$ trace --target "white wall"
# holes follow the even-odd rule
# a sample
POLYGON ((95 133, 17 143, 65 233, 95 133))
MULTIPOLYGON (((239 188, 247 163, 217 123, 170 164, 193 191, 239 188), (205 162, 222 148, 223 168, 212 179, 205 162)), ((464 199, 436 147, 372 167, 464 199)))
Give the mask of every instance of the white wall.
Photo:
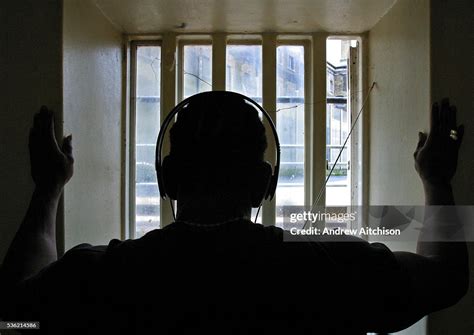
POLYGON ((65 241, 66 249, 83 242, 94 244, 107 244, 111 238, 120 238, 121 210, 121 147, 122 75, 122 36, 93 4, 90 0, 64 0, 63 38, 64 48, 63 66, 64 70, 64 134, 72 133, 75 162, 75 173, 65 191, 65 241))
MULTIPOLYGON (((466 124, 466 134, 460 157, 458 172, 453 182, 457 204, 474 205, 473 178, 474 162, 472 158, 474 120, 472 96, 473 89, 472 42, 467 39, 472 33, 473 2, 468 0, 458 1, 399 0, 392 9, 369 33, 369 81, 376 80, 378 85, 370 100, 370 204, 422 205, 424 201, 421 184, 413 167, 412 154, 417 142, 417 131, 429 129, 428 113, 432 101, 437 101, 448 95, 458 108, 458 121, 466 124)), ((415 334, 472 334, 474 330, 474 292, 473 287, 474 247, 470 244, 471 287, 467 296, 458 304, 428 317, 425 324, 419 323, 404 333, 415 334)), ((390 246, 395 249, 414 250, 415 244, 400 244, 390 246)))
MULTIPOLYGON (((424 199, 422 185, 413 165, 413 153, 418 140, 418 131, 428 129, 430 98, 430 81, 429 0, 399 0, 392 8, 369 32, 369 47, 368 53, 369 63, 368 76, 369 84, 376 80, 377 85, 371 95, 369 129, 370 134, 369 201, 370 205, 424 205, 424 199)), ((393 250, 404 250, 415 251, 416 242, 393 242, 386 244, 393 250)), ((425 334, 425 318, 400 334, 425 334)))
POLYGON ((422 186, 413 165, 413 152, 417 143, 419 130, 427 129, 430 100, 429 30, 429 0, 399 0, 369 33, 369 82, 376 81, 377 85, 370 99, 370 205, 424 205, 422 186))
MULTIPOLYGON (((62 137, 62 78, 61 55, 62 43, 61 39, 62 9, 61 1, 24 0, 22 1, 2 1, 0 6, 0 160, 0 262, 2 261, 11 242, 25 214, 33 188, 30 172, 28 148, 28 134, 33 122, 33 115, 44 103, 55 112, 57 136, 62 137)), ((57 233, 61 235, 62 225, 62 205, 60 205, 57 233)))

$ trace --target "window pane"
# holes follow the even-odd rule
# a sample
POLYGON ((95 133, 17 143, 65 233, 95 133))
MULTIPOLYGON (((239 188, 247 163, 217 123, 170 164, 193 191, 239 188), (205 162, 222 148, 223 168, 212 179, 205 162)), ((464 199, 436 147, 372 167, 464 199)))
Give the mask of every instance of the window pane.
POLYGON ((243 94, 253 99, 257 102, 261 104, 262 98, 262 49, 260 45, 227 45, 226 74, 226 89, 243 94))
MULTIPOLYGON (((251 98, 261 105, 262 103, 262 49, 260 45, 227 45, 226 52, 226 90, 243 94, 251 98)), ((251 214, 251 220, 254 221, 258 209, 253 208, 251 214)), ((261 223, 262 212, 260 211, 257 222, 261 223)))
POLYGON ((143 46, 137 48, 136 99, 136 129, 135 148, 136 152, 135 161, 136 161, 135 198, 136 207, 135 209, 136 237, 139 238, 147 232, 160 227, 159 218, 160 207, 159 195, 154 164, 155 160, 155 155, 156 139, 158 134, 160 122, 160 81, 161 59, 161 48, 158 46, 143 46))
POLYGON ((304 112, 305 108, 304 103, 304 46, 279 46, 277 51, 277 129, 281 146, 281 163, 279 179, 276 194, 276 226, 282 226, 283 221, 282 206, 296 205, 300 206, 304 205, 304 112))
POLYGON ((184 62, 183 66, 184 70, 183 77, 183 97, 185 98, 198 93, 212 90, 212 46, 208 45, 185 45, 183 48, 184 58, 184 62))
POLYGON ((351 40, 343 40, 331 39, 327 41, 327 96, 328 100, 327 104, 326 145, 326 153, 327 165, 326 176, 334 166, 333 172, 326 186, 326 206, 348 206, 351 202, 351 189, 349 165, 350 153, 350 138, 337 163, 336 160, 347 137, 350 127, 350 119, 347 106, 348 80, 348 69, 347 64, 351 40))

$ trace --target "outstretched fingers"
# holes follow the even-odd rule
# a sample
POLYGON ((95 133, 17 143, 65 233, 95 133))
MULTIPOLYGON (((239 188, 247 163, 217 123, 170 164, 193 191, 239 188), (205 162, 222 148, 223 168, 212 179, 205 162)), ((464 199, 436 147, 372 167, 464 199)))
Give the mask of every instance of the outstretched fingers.
POLYGON ((440 113, 439 106, 437 102, 435 102, 434 104, 433 102, 430 118, 430 134, 433 133, 438 133, 440 128, 440 113))
POLYGON ((53 112, 46 107, 47 106, 42 106, 39 112, 35 114, 34 118, 33 127, 30 132, 30 141, 35 141, 37 145, 38 142, 45 146, 52 146, 52 148, 59 151, 59 147, 55 137, 54 126, 54 117, 53 112))
POLYGON ((61 148, 64 155, 72 162, 74 161, 73 155, 72 140, 72 135, 69 135, 63 139, 62 148, 61 148))
POLYGON ((451 110, 449 100, 448 98, 444 98, 441 103, 440 118, 440 131, 443 136, 447 134, 449 135, 451 129, 456 129, 454 128, 450 128, 450 122, 451 118, 450 113, 451 115, 451 110))
POLYGON ((449 145, 449 139, 452 139, 451 143, 456 143, 460 144, 463 135, 459 136, 461 131, 463 134, 464 129, 460 130, 457 124, 457 111, 456 106, 450 104, 449 98, 445 98, 441 100, 441 104, 435 103, 432 106, 431 114, 430 119, 430 133, 428 137, 428 141, 431 142, 435 138, 439 138, 442 143, 449 145))
POLYGON ((423 132, 419 132, 418 134, 419 138, 415 151, 413 155, 416 159, 416 157, 419 151, 423 148, 425 144, 427 139, 427 135, 423 132))
POLYGON ((452 105, 453 106, 449 106, 448 121, 448 127, 450 131, 452 129, 455 130, 457 129, 457 110, 456 106, 452 105))
POLYGON ((427 139, 427 135, 423 132, 419 132, 418 135, 419 135, 419 139, 416 149, 417 150, 421 149, 424 145, 427 139))

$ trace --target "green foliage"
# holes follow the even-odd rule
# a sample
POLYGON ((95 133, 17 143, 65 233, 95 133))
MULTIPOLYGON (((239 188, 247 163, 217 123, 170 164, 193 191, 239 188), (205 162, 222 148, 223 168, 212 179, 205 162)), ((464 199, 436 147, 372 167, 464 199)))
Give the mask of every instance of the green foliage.
MULTIPOLYGON (((347 176, 347 169, 345 168, 339 168, 337 167, 333 170, 332 175, 333 176, 347 176)), ((329 175, 330 169, 327 169, 326 172, 326 178, 329 175)))
POLYGON ((304 170, 303 166, 281 166, 280 171, 280 176, 284 178, 291 179, 303 179, 304 174, 304 170))

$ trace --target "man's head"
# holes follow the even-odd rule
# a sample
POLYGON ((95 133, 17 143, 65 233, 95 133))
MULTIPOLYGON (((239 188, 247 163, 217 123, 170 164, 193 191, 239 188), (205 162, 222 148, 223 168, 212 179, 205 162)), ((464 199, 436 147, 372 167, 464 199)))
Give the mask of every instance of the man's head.
POLYGON ((190 101, 178 114, 177 121, 170 130, 170 154, 163 160, 163 181, 167 194, 172 198, 180 200, 183 196, 215 197, 220 196, 239 198, 248 197, 252 206, 258 206, 266 192, 271 175, 271 166, 263 160, 264 154, 267 144, 264 127, 255 108, 239 96, 222 92, 215 94, 208 93, 195 96, 190 101))

